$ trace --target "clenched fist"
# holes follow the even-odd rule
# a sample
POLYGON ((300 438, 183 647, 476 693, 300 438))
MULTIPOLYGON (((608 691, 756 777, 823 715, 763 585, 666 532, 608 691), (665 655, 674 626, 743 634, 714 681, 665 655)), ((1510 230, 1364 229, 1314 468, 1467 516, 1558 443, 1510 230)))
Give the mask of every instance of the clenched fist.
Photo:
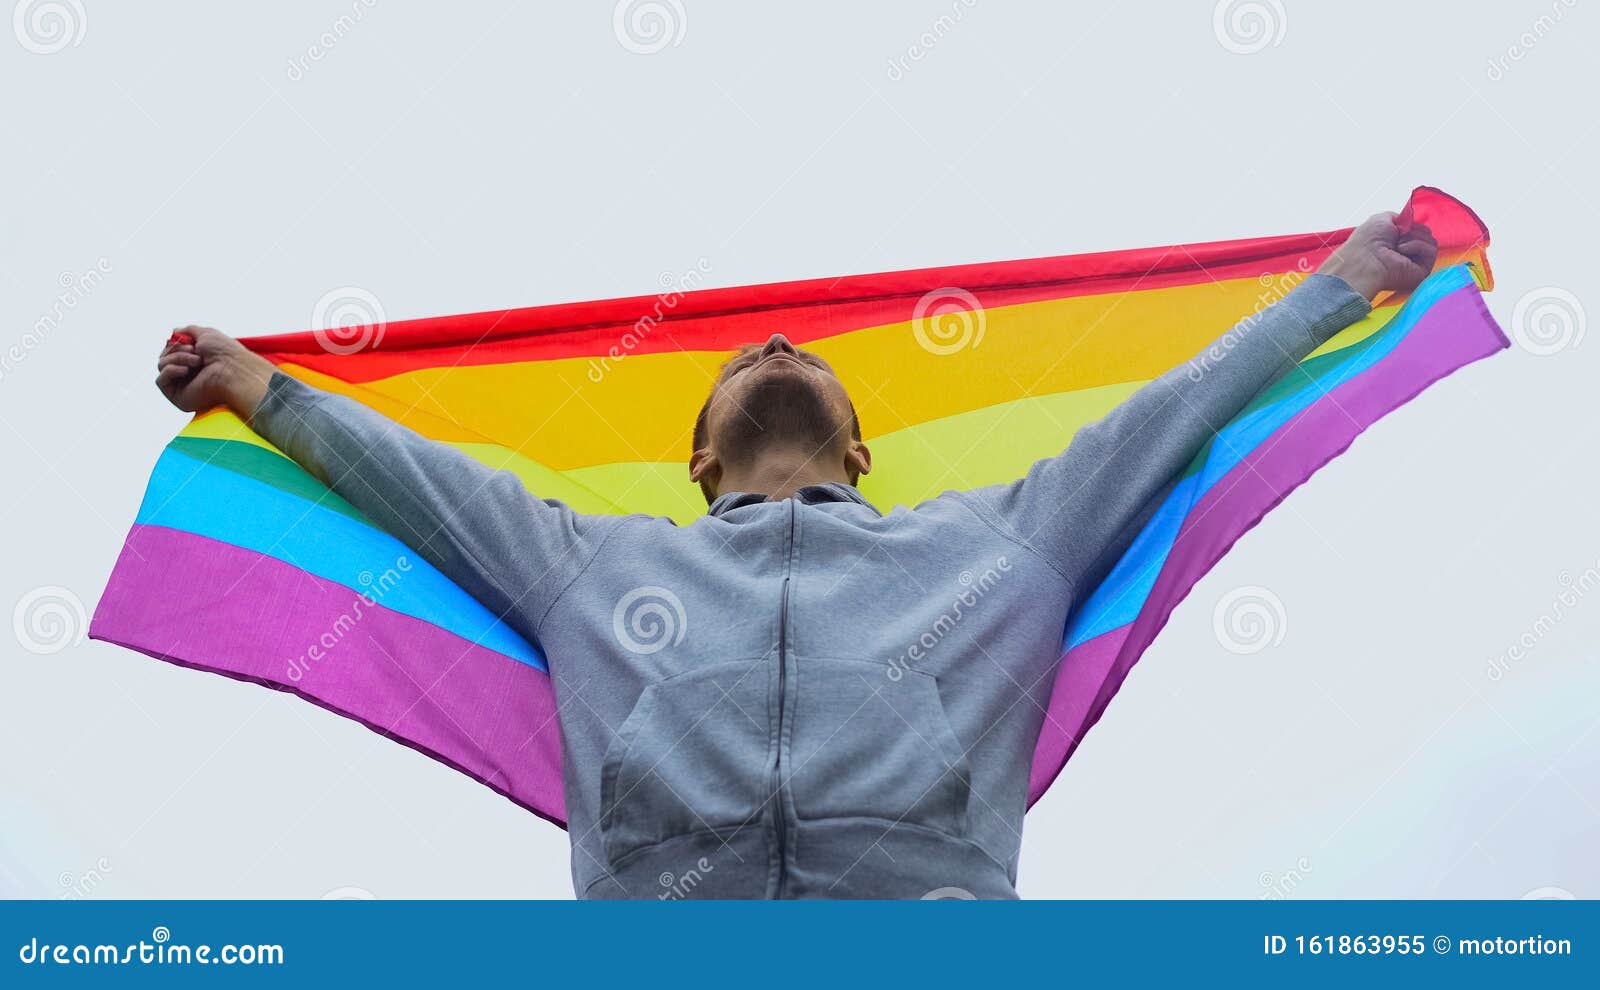
POLYGON ((188 325, 173 331, 158 359, 157 387, 175 407, 187 412, 199 412, 222 404, 247 420, 265 395, 274 367, 269 361, 251 352, 235 339, 215 329, 188 325))
POLYGON ((1402 231, 1396 224, 1397 214, 1386 212, 1374 215, 1356 228, 1345 242, 1318 269, 1319 273, 1337 276, 1370 301, 1383 291, 1405 292, 1414 288, 1431 273, 1438 253, 1438 245, 1432 233, 1424 224, 1414 224, 1402 231))

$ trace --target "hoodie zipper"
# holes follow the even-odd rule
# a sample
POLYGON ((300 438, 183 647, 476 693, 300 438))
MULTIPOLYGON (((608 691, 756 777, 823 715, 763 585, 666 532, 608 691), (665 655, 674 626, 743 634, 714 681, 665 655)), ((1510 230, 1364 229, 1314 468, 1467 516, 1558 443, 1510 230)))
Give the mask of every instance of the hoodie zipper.
POLYGON ((788 613, 795 531, 795 500, 791 497, 789 501, 789 525, 786 543, 786 559, 780 606, 780 624, 778 642, 778 675, 779 679, 777 729, 777 750, 772 777, 772 792, 775 840, 778 862, 777 898, 783 897, 786 878, 786 854, 787 824, 783 804, 782 761, 787 679, 787 647, 788 613))

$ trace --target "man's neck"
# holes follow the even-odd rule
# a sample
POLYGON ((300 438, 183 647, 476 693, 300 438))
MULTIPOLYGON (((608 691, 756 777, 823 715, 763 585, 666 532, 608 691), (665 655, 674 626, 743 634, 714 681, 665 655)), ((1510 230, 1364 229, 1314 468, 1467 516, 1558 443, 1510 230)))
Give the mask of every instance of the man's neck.
POLYGON ((850 484, 842 465, 831 460, 822 461, 827 454, 809 454, 799 451, 772 451, 764 453, 751 463, 737 468, 725 468, 718 487, 719 493, 740 492, 764 494, 770 499, 779 500, 790 497, 800 488, 827 483, 850 484))

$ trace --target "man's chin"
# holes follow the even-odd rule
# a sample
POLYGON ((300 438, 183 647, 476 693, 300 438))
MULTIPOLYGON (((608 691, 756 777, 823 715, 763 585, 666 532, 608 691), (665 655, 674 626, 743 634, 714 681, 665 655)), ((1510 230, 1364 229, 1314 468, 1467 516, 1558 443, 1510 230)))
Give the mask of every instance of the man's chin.
POLYGON ((823 446, 832 440, 836 432, 835 414, 831 411, 825 394, 814 372, 804 366, 787 361, 773 360, 750 370, 738 397, 743 414, 729 417, 726 422, 731 449, 758 450, 774 444, 823 446))
POLYGON ((745 384, 744 393, 750 403, 758 405, 772 404, 821 415, 826 406, 822 390, 815 374, 812 370, 798 363, 776 358, 752 369, 745 384))
POLYGON ((814 370, 799 360, 783 356, 773 356, 763 360, 746 373, 752 376, 752 381, 761 381, 775 376, 780 377, 797 376, 810 378, 815 374, 814 370))

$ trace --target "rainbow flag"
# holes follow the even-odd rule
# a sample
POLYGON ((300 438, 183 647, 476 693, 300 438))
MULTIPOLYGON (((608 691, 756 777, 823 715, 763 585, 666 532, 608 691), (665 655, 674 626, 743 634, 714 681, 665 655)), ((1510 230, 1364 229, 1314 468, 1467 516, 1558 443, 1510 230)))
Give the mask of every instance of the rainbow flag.
MULTIPOLYGON (((878 469, 861 486, 879 508, 916 503, 943 491, 1011 481, 1155 376, 1190 360, 1240 319, 1280 298, 1349 235, 1349 230, 720 289, 695 290, 696 271, 661 294, 255 338, 245 342, 294 378, 355 398, 418 432, 520 476, 530 491, 588 513, 656 513, 687 524, 705 510, 700 491, 686 479, 691 425, 720 365, 735 347, 779 331, 829 360, 853 396, 878 469)), ((564 821, 559 734, 545 655, 426 563, 222 409, 198 415, 160 454, 139 512, 94 618, 91 635, 173 662, 293 692, 451 765, 552 821, 564 821)), ((1432 228, 1442 247, 1436 272, 1409 297, 1382 299, 1368 318, 1340 333, 1217 433, 1104 581, 1078 604, 1063 635, 1063 656, 1033 764, 1031 800, 1045 791, 1178 602, 1235 540, 1370 424, 1449 372, 1508 346, 1479 294, 1490 285, 1486 228, 1466 206, 1436 189, 1418 188, 1401 217, 1432 228)))

